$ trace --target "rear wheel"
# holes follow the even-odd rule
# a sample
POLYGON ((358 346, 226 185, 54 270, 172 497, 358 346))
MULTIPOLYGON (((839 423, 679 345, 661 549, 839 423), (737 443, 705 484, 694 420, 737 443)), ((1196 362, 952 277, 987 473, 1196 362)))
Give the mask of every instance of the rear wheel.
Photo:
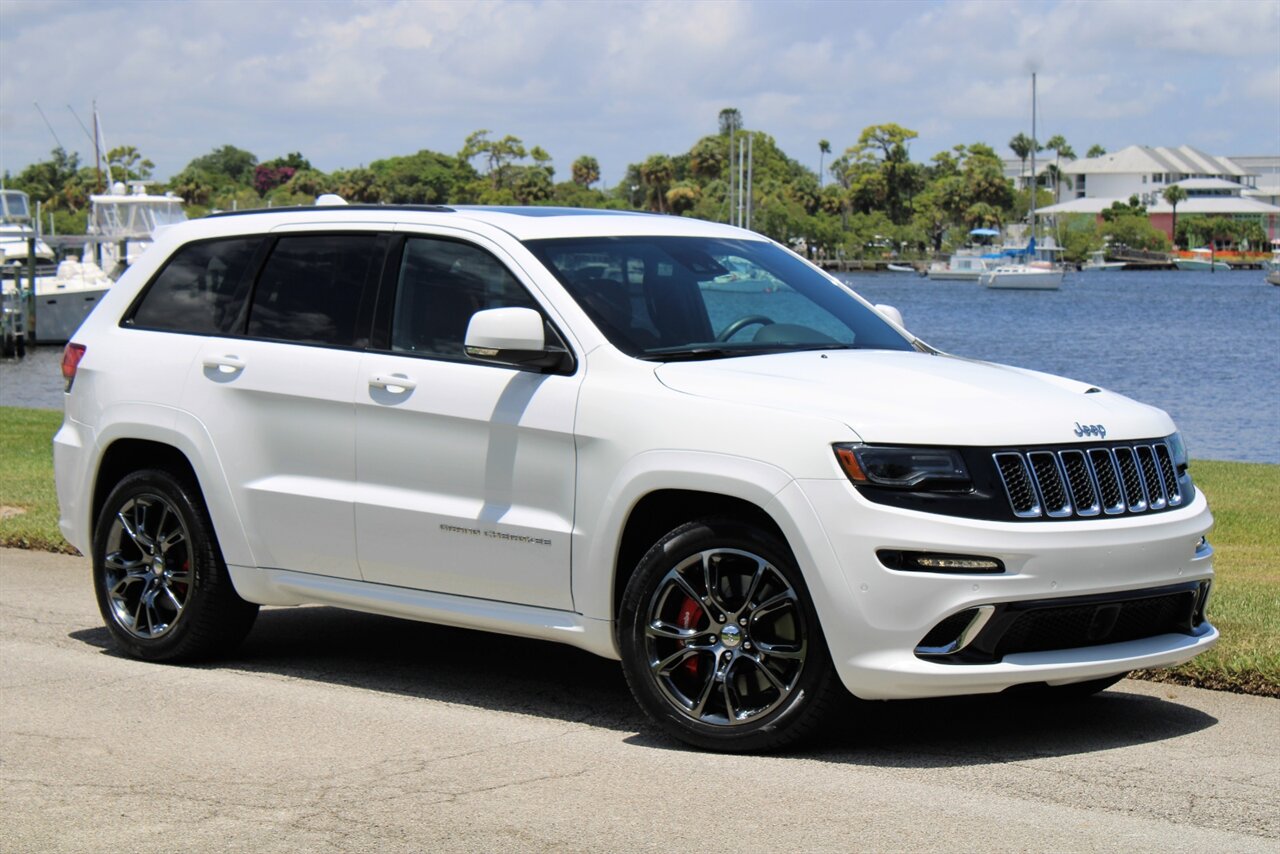
POLYGON ((619 628, 624 668, 631 690, 644 710, 668 733, 698 747, 733 752, 775 749, 794 743, 815 731, 828 713, 838 689, 827 648, 807 588, 787 548, 771 536, 728 519, 693 522, 671 531, 643 557, 624 594, 619 628))
POLYGON ((244 639, 256 616, 259 606, 243 601, 234 590, 219 551, 203 501, 194 486, 162 470, 144 470, 127 476, 111 492, 98 519, 93 544, 94 585, 99 608, 117 646, 131 657, 159 661, 180 661, 214 656, 230 651, 244 639))

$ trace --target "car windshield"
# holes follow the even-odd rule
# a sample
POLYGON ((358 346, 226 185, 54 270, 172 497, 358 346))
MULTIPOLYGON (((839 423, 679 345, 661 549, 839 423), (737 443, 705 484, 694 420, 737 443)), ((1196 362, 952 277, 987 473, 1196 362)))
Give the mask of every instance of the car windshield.
POLYGON ((635 237, 581 238, 527 241, 527 245, 557 277, 612 344, 629 355, 650 360, 703 359, 813 349, 913 349, 910 341, 842 288, 780 247, 764 241, 684 237, 635 237))

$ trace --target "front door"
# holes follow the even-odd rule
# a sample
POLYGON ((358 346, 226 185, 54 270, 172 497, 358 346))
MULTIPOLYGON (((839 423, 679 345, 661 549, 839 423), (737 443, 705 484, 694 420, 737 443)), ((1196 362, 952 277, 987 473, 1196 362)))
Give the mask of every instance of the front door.
POLYGON ((467 322, 476 310, 508 306, 539 307, 527 290, 494 254, 469 242, 416 236, 407 238, 387 308, 387 339, 362 358, 356 395, 357 488, 355 508, 359 558, 363 577, 369 581, 448 594, 571 610, 570 555, 576 458, 573 427, 580 372, 572 376, 539 373, 471 362, 462 352, 467 322))

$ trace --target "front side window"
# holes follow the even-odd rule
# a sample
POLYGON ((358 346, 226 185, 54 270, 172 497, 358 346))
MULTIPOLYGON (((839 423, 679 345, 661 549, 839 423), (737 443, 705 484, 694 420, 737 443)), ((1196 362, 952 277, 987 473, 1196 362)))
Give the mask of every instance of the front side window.
POLYGON ((464 341, 470 318, 475 312, 491 308, 510 307, 538 308, 535 301, 507 269, 490 254, 470 244, 431 238, 409 238, 405 245, 393 311, 391 334, 391 350, 465 361, 464 341))
POLYGON ((258 236, 207 241, 189 244, 178 250, 143 294, 127 323, 138 328, 194 333, 228 335, 237 332, 251 278, 250 264, 261 241, 258 236))
POLYGON ((712 358, 809 349, 913 349, 910 342, 841 287, 776 245, 762 241, 680 237, 619 237, 537 240, 526 244, 562 283, 605 336, 620 350, 636 357, 656 360, 712 358))
POLYGON ((381 259, 376 234, 347 235, 330 234, 280 238, 272 252, 255 287, 246 331, 249 336, 301 343, 349 346, 356 345, 357 317, 364 287, 381 259))

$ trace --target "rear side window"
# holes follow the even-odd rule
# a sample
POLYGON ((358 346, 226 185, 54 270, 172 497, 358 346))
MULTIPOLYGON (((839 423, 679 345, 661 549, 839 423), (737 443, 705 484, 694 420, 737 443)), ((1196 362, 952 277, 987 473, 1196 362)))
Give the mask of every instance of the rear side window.
POLYGON ((357 317, 364 287, 381 256, 377 251, 377 235, 287 236, 279 240, 265 266, 255 289, 250 309, 247 332, 248 336, 302 343, 348 346, 355 345, 357 317))
POLYGON ((234 334, 250 285, 249 265, 262 238, 256 237, 199 242, 187 245, 177 252, 143 295, 130 320, 131 325, 142 328, 204 334, 234 334))
POLYGON ((503 307, 539 308, 532 297, 505 267, 487 252, 468 244, 429 238, 412 238, 406 242, 395 301, 391 330, 391 349, 465 361, 464 340, 470 317, 479 310, 503 307))

